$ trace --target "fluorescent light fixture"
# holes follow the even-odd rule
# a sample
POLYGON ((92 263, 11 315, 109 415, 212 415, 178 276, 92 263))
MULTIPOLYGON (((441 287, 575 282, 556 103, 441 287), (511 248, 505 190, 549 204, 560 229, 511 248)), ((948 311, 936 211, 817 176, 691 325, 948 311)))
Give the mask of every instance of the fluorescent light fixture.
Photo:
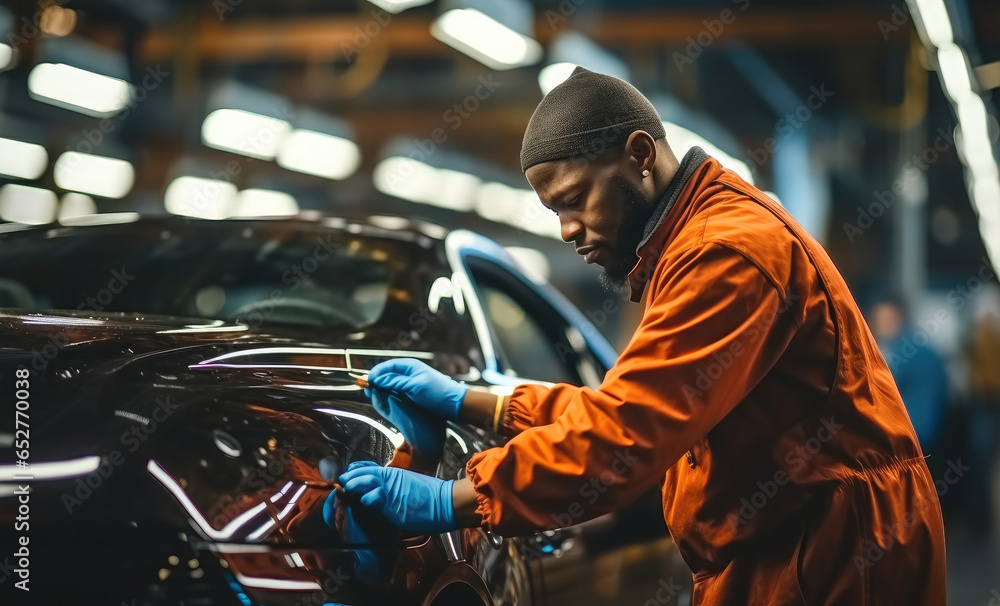
POLYGON ((12 47, 4 43, 0 43, 0 70, 6 69, 12 65, 14 60, 14 51, 12 47))
POLYGON ((992 145, 989 135, 988 118, 984 103, 978 95, 972 95, 963 99, 960 103, 956 104, 955 111, 959 119, 961 136, 959 140, 959 146, 966 164, 977 178, 990 178, 997 174, 997 165, 993 155, 992 145))
POLYGON ((287 121, 237 109, 218 109, 208 115, 202 125, 201 134, 204 144, 210 147, 259 159, 273 160, 276 156, 281 139, 291 130, 291 126, 287 121))
POLYGON ((551 64, 541 69, 538 78, 539 86, 542 91, 543 95, 547 95, 554 88, 569 78, 577 66, 575 63, 565 62, 561 62, 551 64))
POLYGON ((943 0, 915 0, 919 15, 929 42, 937 48, 953 42, 953 34, 949 15, 943 0))
POLYGON ((485 219, 510 225, 537 235, 561 240, 561 228, 558 218, 543 206, 535 193, 531 190, 516 188, 495 182, 488 182, 479 187, 475 207, 476 212, 485 219))
POLYGON ((506 251, 512 256, 527 276, 537 282, 543 283, 548 282, 551 274, 551 268, 547 256, 539 250, 533 248, 517 247, 506 247, 506 251))
POLYGON ((252 188, 240 191, 236 197, 235 210, 231 216, 242 217, 286 216, 299 214, 299 207, 294 197, 287 193, 278 191, 252 188))
POLYGON ((369 2, 390 13, 398 13, 410 8, 422 5, 428 4, 433 0, 368 0, 369 2))
POLYGON ((237 198, 237 187, 228 181, 185 176, 173 180, 166 189, 164 200, 166 210, 172 214, 209 219, 224 219, 231 215, 237 198))
POLYGON ((50 223, 55 219, 58 200, 55 193, 50 190, 16 184, 7 184, 0 188, 0 219, 8 221, 36 225, 50 223))
POLYGON ((345 179, 354 173, 360 165, 361 156, 359 147, 349 139, 314 131, 296 129, 281 139, 277 153, 277 161, 278 165, 290 170, 331 179, 345 179))
POLYGON ((965 97, 973 94, 972 78, 965 53, 960 47, 953 43, 948 43, 941 46, 937 52, 938 69, 946 93, 953 102, 958 103, 965 97))
POLYGON ((58 215, 58 219, 60 223, 78 217, 97 214, 98 210, 95 201, 90 196, 79 193, 71 192, 63 195, 59 208, 58 215))
POLYGON ((568 78, 577 65, 591 71, 616 77, 626 81, 630 80, 629 70, 625 62, 581 33, 571 30, 564 30, 555 37, 548 49, 548 57, 552 64, 542 69, 539 75, 539 85, 544 95, 568 78))
POLYGON ((48 156, 44 146, 5 138, 0 138, 0 175, 17 178, 33 180, 39 178, 45 171, 48 161, 48 156))
POLYGON ((40 63, 32 69, 28 77, 29 94, 34 98, 54 105, 96 117, 109 117, 115 115, 128 104, 132 93, 131 86, 123 80, 99 74, 64 64, 40 63))
POLYGON ((130 163, 124 160, 71 151, 63 153, 57 160, 54 169, 55 182, 61 188, 108 198, 121 198, 131 190, 135 180, 134 169, 130 163))
POLYGON ((467 173, 448 169, 440 169, 407 157, 395 156, 384 159, 376 166, 373 176, 375 187, 381 192, 410 201, 458 211, 469 211, 474 208, 477 190, 481 182, 479 178, 467 173))
POLYGON ((749 167, 746 163, 731 156, 698 134, 671 122, 663 121, 667 141, 677 158, 682 158, 693 147, 697 146, 702 148, 706 153, 719 161, 724 167, 734 171, 742 178, 752 184, 753 177, 749 167))
POLYGON ((504 70, 536 63, 542 58, 542 47, 538 42, 510 28, 484 13, 472 8, 459 8, 446 11, 432 24, 431 31, 432 36, 489 67, 498 70, 504 70))

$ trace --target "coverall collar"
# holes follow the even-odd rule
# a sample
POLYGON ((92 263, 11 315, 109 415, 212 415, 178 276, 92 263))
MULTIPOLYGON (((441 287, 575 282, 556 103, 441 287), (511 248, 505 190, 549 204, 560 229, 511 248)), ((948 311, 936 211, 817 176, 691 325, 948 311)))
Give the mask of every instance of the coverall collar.
POLYGON ((679 212, 670 213, 686 189, 689 182, 696 172, 709 158, 702 148, 695 146, 688 151, 682 160, 674 177, 658 203, 644 229, 643 237, 636 249, 639 259, 635 267, 629 272, 630 298, 631 302, 640 302, 645 286, 652 274, 652 269, 658 259, 663 238, 653 236, 667 233, 668 216, 675 220, 679 212), (643 272, 642 267, 650 268, 643 272))

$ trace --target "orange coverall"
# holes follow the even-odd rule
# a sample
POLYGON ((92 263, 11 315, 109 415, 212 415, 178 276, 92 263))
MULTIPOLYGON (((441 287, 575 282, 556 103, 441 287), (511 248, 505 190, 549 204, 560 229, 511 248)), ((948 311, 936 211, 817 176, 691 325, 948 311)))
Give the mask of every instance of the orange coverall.
POLYGON ((665 519, 679 551, 694 574, 694 605, 945 605, 945 537, 938 495, 892 376, 846 284, 824 249, 778 204, 711 158, 697 167, 657 230, 639 251, 640 260, 629 276, 633 301, 639 301, 648 281, 645 311, 637 331, 599 388, 523 385, 514 389, 502 427, 511 437, 505 445, 476 454, 467 464, 485 526, 510 535, 582 522, 626 505, 659 480, 665 519))

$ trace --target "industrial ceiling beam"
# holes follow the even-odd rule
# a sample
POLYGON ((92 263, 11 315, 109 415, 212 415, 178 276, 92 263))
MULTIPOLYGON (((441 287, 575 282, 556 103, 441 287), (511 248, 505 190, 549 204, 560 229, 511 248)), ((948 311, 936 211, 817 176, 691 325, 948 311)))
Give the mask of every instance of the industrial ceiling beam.
MULTIPOLYGON (((152 30, 141 46, 140 59, 147 62, 167 61, 186 46, 195 44, 202 61, 231 63, 349 58, 371 45, 384 45, 396 52, 425 56, 453 55, 452 50, 430 36, 431 15, 391 15, 373 10, 352 17, 334 16, 312 16, 278 20, 253 19, 220 21, 214 14, 206 15, 197 30, 184 35, 168 27, 152 30)), ((715 44, 743 43, 758 46, 791 46, 818 47, 872 45, 905 42, 906 36, 892 36, 893 28, 908 28, 909 23, 894 23, 885 10, 829 8, 818 10, 751 9, 742 14, 735 5, 725 14, 715 11, 664 13, 609 13, 594 21, 585 33, 601 45, 647 48, 676 47, 682 49, 693 43, 702 49, 715 44)), ((555 10, 536 15, 536 38, 544 44, 572 21, 555 10)), ((976 13, 977 21, 984 29, 982 35, 1000 36, 1000 11, 993 9, 976 13)), ((109 45, 116 45, 116 32, 94 31, 93 38, 109 45)))

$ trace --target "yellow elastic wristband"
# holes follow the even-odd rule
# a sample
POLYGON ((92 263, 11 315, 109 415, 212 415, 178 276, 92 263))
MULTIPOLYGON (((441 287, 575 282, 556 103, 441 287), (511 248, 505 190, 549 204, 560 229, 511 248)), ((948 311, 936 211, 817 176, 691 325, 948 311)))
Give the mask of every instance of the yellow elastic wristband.
POLYGON ((504 396, 502 395, 498 395, 492 423, 493 429, 496 433, 499 430, 498 425, 502 408, 504 396))

